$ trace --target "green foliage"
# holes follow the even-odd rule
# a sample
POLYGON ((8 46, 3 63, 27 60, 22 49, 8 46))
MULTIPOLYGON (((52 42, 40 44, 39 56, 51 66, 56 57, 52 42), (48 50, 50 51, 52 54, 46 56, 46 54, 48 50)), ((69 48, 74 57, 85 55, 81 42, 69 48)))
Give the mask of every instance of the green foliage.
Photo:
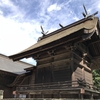
POLYGON ((93 73, 93 79, 94 85, 100 88, 100 70, 93 70, 92 75, 93 73))

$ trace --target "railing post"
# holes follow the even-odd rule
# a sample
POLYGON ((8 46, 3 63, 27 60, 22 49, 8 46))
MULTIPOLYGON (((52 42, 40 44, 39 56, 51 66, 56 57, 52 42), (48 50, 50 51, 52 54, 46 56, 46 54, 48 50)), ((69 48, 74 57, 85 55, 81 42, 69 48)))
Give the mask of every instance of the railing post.
POLYGON ((58 94, 58 98, 61 98, 61 94, 59 90, 58 94))
POLYGON ((83 98, 83 94, 79 95, 81 96, 81 100, 85 99, 83 98))
POLYGON ((44 98, 44 95, 41 91, 41 98, 44 98))
POLYGON ((84 88, 81 88, 80 91, 80 99, 83 100, 85 98, 83 97, 85 92, 84 88))
POLYGON ((30 93, 28 93, 28 98, 31 98, 30 93))
POLYGON ((19 98, 20 93, 17 92, 16 94, 16 98, 19 98))
POLYGON ((93 100, 93 94, 91 92, 90 99, 91 100, 93 100))

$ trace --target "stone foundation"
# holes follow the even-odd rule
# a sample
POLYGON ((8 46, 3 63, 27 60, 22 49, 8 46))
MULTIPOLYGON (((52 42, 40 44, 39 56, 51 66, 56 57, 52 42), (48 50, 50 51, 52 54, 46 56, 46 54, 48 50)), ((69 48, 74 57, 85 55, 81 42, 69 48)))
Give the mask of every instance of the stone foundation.
POLYGON ((1 90, 0 91, 0 100, 3 99, 3 92, 5 91, 1 90))
POLYGON ((11 99, 2 99, 5 100, 100 100, 100 99, 65 99, 67 98, 63 99, 65 98, 61 99, 56 99, 44 98, 15 98, 11 99))

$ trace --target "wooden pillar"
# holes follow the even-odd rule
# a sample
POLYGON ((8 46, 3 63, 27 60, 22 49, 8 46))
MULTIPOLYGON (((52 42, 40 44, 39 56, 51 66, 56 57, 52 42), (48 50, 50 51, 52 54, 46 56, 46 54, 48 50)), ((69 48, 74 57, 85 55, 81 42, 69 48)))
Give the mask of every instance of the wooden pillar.
POLYGON ((17 92, 16 94, 16 98, 19 98, 20 93, 17 92))
POLYGON ((61 94, 59 90, 58 94, 58 98, 61 98, 61 94))
POLYGON ((82 93, 80 96, 80 99, 83 100, 84 98, 82 93))
POLYGON ((52 80, 53 83, 54 81, 54 67, 52 63, 53 61, 54 63, 54 53, 51 57, 52 62, 49 64, 51 64, 50 68, 51 68, 52 80))
POLYGON ((28 94, 28 98, 31 98, 31 96, 29 92, 28 94))
POLYGON ((81 94, 80 93, 78 94, 79 98, 78 99, 82 98, 81 97, 81 94))
POLYGON ((37 65, 35 73, 35 78, 34 83, 38 83, 38 68, 39 70, 38 66, 38 62, 40 54, 39 56, 38 54, 34 57, 32 57, 36 60, 37 64, 37 65))
POLYGON ((75 81, 75 76, 74 67, 73 56, 73 52, 72 50, 71 59, 71 63, 70 61, 71 65, 72 76, 72 80, 70 81, 75 81))
POLYGON ((35 83, 38 83, 38 69, 39 69, 37 65, 36 70, 36 74, 35 79, 35 83))
POLYGON ((54 82, 54 67, 52 63, 51 64, 51 70, 52 78, 52 82, 54 82))
POLYGON ((93 93, 91 93, 90 98, 90 100, 93 100, 93 93))
POLYGON ((26 96, 26 98, 29 98, 29 93, 27 93, 26 96))
POLYGON ((83 95, 84 97, 85 92, 84 88, 81 88, 80 91, 80 99, 83 100, 84 99, 83 95))
POLYGON ((85 79, 85 71, 83 66, 82 71, 82 79, 85 79))
POLYGON ((79 100, 83 100, 84 99, 83 94, 79 93, 79 100))
POLYGON ((41 94, 41 98, 44 98, 44 95, 42 91, 41 94))

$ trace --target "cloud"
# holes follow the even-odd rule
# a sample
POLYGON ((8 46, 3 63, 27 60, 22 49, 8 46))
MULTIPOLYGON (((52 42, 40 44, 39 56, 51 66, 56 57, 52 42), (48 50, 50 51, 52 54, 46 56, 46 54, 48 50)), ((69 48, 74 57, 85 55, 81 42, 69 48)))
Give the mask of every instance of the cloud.
POLYGON ((10 1, 12 0, 5 0, 7 1, 3 0, 0 0, 0 9, 2 10, 3 14, 4 17, 8 17, 14 19, 22 19, 24 17, 25 13, 25 11, 23 11, 19 8, 18 4, 17 6, 13 4, 14 3, 10 1))
MULTIPOLYGON (((1 16, 0 14, 0 28, 1 26, 0 31, 0 52, 7 55, 11 55, 21 51, 32 45, 37 42, 38 37, 42 36, 40 35, 42 34, 38 34, 42 31, 40 29, 40 25, 39 21, 32 19, 34 20, 25 19, 26 15, 24 12, 26 12, 24 11, 19 9, 18 5, 14 5, 14 3, 9 0, 6 0, 5 2, 2 0, 0 2, 0 7, 2 8, 0 12, 1 16), (8 13, 6 16, 2 14, 4 13, 5 13, 5 12, 4 8, 9 9, 13 12, 12 13, 8 13)), ((25 3, 24 1, 23 3, 25 3)), ((27 10, 25 11, 27 12, 27 10)))
POLYGON ((100 2, 97 6, 100 10, 100 2))
MULTIPOLYGON (((64 15, 63 13, 66 12, 65 5, 66 4, 68 4, 70 0, 68 2, 60 4, 55 3, 53 4, 48 0, 44 0, 44 2, 40 2, 40 10, 35 16, 37 17, 34 19, 27 19, 31 17, 27 17, 30 16, 25 14, 32 8, 28 9, 25 9, 29 6, 30 2, 31 1, 27 2, 22 0, 19 5, 17 5, 18 1, 17 2, 13 2, 10 0, 5 1, 1 0, 0 3, 0 5, 2 8, 1 14, 5 13, 5 12, 4 8, 8 9, 12 12, 7 14, 6 16, 0 16, 0 27, 1 25, 2 29, 0 29, 0 41, 1 47, 2 49, 0 51, 7 54, 8 55, 21 51, 26 48, 35 43, 36 43, 37 40, 40 35, 41 37, 40 31, 41 33, 40 25, 42 25, 46 31, 49 30, 49 32, 53 31, 59 27, 58 24, 58 22, 60 22, 66 25, 66 23, 68 23, 72 20, 67 20, 71 15, 69 12, 69 16, 64 15), (50 11, 54 11, 52 10, 56 11, 54 15, 54 13, 48 13, 47 15, 47 11, 52 12, 50 11), (57 16, 58 12, 60 15, 61 16, 57 16), (26 7, 26 8, 24 7, 25 5, 26 7), (7 51, 5 50, 8 49, 7 51), (21 8, 22 6, 22 10, 21 8), (9 50, 9 54, 8 52, 9 50), (3 42, 4 41, 6 42, 3 42)), ((77 18, 76 15, 75 18, 77 18)), ((68 9, 70 10, 69 7, 68 9)))
POLYGON ((51 5, 47 8, 48 12, 55 10, 61 10, 61 9, 60 5, 59 7, 56 3, 51 5))
MULTIPOLYGON (((89 2, 85 2, 85 7, 86 5, 87 10, 90 15, 96 12, 96 11, 100 11, 100 2, 99 0, 95 1, 96 0, 92 0, 88 3, 89 2)), ((96 16, 100 17, 100 12, 96 15, 96 16)))
POLYGON ((3 15, 3 11, 0 10, 0 15, 3 15))
POLYGON ((3 27, 1 28, 0 29, 0 52, 7 54, 5 55, 10 55, 21 51, 25 49, 31 45, 34 45, 32 44, 36 43, 37 40, 40 35, 41 34, 38 34, 40 30, 39 31, 39 27, 40 27, 38 22, 34 21, 30 22, 32 23, 28 22, 19 22, 15 20, 13 20, 9 18, 5 18, 1 16, 0 17, 0 27, 3 27))
MULTIPOLYGON (((85 4, 87 9, 90 13, 90 14, 93 13, 98 10, 99 12, 100 8, 100 1, 97 1, 91 0, 88 4, 87 0, 82 1, 80 0, 66 0, 68 1, 62 0, 27 0, 0 0, 0 40, 0 52, 7 55, 11 55, 15 53, 19 52, 23 50, 37 42, 38 37, 42 36, 41 32, 40 25, 42 25, 45 31, 49 31, 49 33, 59 28, 60 28, 59 23, 60 23, 64 26, 65 26, 82 18, 83 18, 82 14, 80 14, 84 11, 82 5, 85 4)), ((100 14, 97 15, 100 16, 100 14)))
POLYGON ((39 2, 39 9, 38 13, 39 17, 42 17, 47 16, 46 13, 47 9, 51 2, 49 1, 51 0, 41 0, 41 2, 39 2))

